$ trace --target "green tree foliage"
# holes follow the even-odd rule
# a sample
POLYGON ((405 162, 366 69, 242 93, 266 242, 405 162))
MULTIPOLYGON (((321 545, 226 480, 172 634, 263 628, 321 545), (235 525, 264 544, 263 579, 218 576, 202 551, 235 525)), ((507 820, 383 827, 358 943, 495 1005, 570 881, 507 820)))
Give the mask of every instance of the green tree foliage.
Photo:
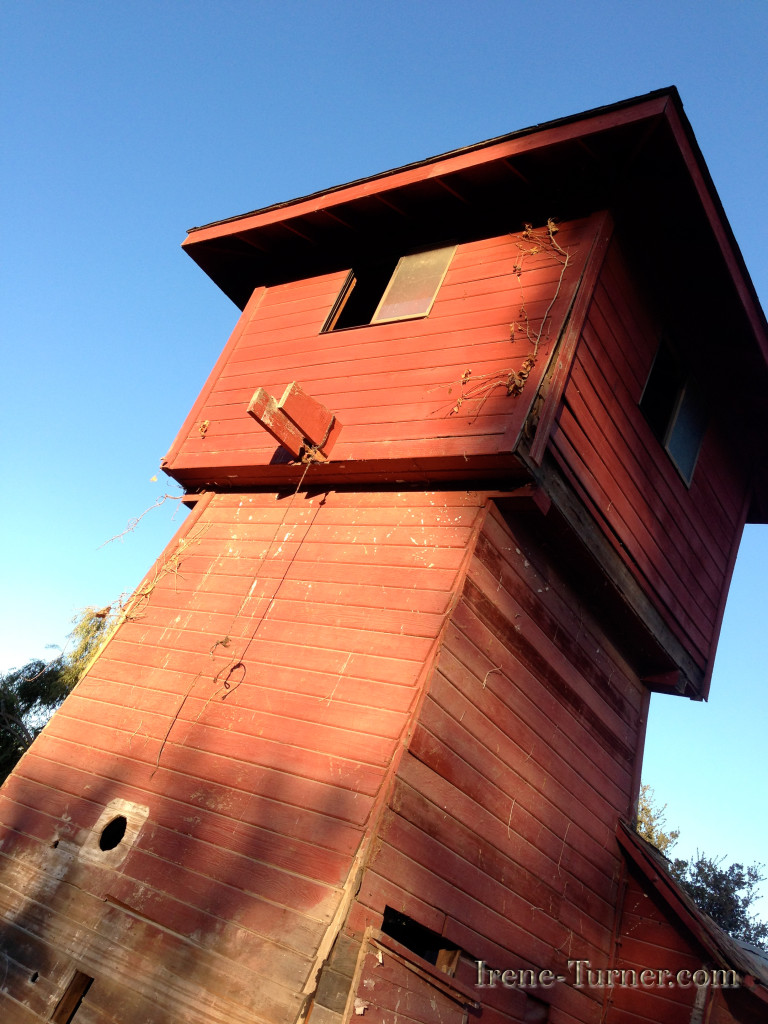
POLYGON ((20 668, 11 670, 0 677, 0 783, 5 779, 52 714, 79 680, 96 649, 108 636, 113 626, 109 608, 98 610, 88 607, 76 621, 69 636, 70 648, 48 663, 35 659, 20 668))
POLYGON ((675 858, 670 869, 672 874, 693 899, 699 908, 706 913, 733 937, 767 948, 768 924, 749 912, 758 895, 757 886, 766 878, 761 872, 761 865, 756 864, 745 867, 740 863, 733 863, 726 867, 722 866, 725 858, 711 858, 697 851, 696 858, 689 861, 675 858))
POLYGON ((668 851, 675 845, 679 836, 679 830, 667 830, 666 821, 666 804, 660 807, 655 804, 653 790, 649 785, 642 783, 639 797, 636 830, 643 838, 654 846, 666 856, 668 851))
MULTIPOLYGON (((707 914, 732 937, 768 948, 768 925, 751 912, 752 905, 758 897, 758 886, 765 878, 760 864, 746 866, 737 862, 723 868, 724 857, 714 858, 697 851, 696 858, 670 860, 669 872, 703 912, 707 914)), ((668 830, 666 824, 665 806, 657 806, 652 788, 645 784, 641 786, 636 827, 637 832, 669 859, 669 853, 679 837, 679 830, 668 830)))

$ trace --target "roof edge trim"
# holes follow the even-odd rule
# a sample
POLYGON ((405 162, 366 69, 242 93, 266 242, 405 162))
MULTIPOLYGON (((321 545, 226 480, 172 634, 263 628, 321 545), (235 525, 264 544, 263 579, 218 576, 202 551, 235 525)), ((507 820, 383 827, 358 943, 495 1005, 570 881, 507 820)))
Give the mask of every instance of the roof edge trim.
POLYGON ((632 123, 663 114, 670 100, 677 106, 682 107, 677 89, 672 86, 651 93, 536 125, 355 180, 300 197, 188 229, 183 246, 234 233, 231 227, 237 223, 239 231, 287 219, 356 198, 391 190, 405 184, 435 176, 433 168, 440 163, 440 174, 448 173, 491 160, 514 156, 531 148, 540 148, 581 135, 594 133, 616 125, 632 123), (537 136, 535 146, 530 140, 537 136))

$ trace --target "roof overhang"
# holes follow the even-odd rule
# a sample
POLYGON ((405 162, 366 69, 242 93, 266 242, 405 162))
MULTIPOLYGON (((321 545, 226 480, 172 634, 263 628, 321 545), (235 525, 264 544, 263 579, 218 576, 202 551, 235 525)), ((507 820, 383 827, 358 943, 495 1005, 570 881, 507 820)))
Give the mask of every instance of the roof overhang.
MULTIPOLYGON (((371 250, 395 254, 450 238, 461 242, 520 229, 524 222, 545 223, 548 217, 569 221, 608 207, 613 212, 619 237, 630 238, 638 273, 645 277, 662 304, 668 300, 683 323, 700 365, 718 373, 718 405, 750 452, 749 461, 761 463, 768 433, 768 324, 675 88, 670 88, 519 131, 280 204, 191 229, 182 247, 239 308, 243 308, 254 288, 345 269, 371 250)), ((768 521, 768 462, 757 474, 756 493, 749 520, 768 521)))

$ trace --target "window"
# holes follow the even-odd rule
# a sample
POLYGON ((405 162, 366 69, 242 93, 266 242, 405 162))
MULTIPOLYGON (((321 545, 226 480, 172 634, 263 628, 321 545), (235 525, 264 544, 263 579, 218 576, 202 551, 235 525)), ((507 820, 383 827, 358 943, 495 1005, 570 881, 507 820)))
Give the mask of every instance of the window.
POLYGON ((662 340, 655 358, 640 403, 640 408, 655 435, 663 445, 685 482, 690 485, 706 427, 706 417, 703 396, 699 388, 685 371, 673 351, 662 340))
POLYGON ((398 260, 384 260, 362 265, 354 269, 348 278, 325 326, 323 331, 333 331, 347 328, 428 316, 457 246, 453 245, 403 256, 398 260))

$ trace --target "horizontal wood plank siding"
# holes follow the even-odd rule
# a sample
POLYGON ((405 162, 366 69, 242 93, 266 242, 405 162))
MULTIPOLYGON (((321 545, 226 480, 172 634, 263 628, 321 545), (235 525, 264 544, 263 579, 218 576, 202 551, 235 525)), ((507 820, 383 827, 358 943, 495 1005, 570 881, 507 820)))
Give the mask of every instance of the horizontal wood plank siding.
MULTIPOLYGON (((339 909, 377 797, 406 731, 445 622, 486 497, 480 492, 302 492, 215 495, 144 579, 110 643, 44 731, 1 792, 0 901, 11 923, 3 926, 9 949, 40 948, 38 994, 56 995, 64 981, 55 956, 72 928, 80 930, 83 962, 91 962, 102 992, 112 984, 122 1020, 257 1021, 288 1024, 294 1020, 320 944, 339 909), (149 810, 149 816, 119 869, 109 870, 81 854, 105 805, 118 798, 149 810), (186 961, 178 1011, 150 1007, 120 990, 132 970, 151 988, 153 952, 186 961), (209 993, 218 1010, 190 1008, 185 992, 209 993), (238 984, 226 980, 236 968, 238 984)), ((93 989, 93 1020, 106 1008, 93 989)))
MULTIPOLYGON (((640 974, 644 969, 695 972, 705 965, 706 958, 676 920, 672 919, 654 894, 649 894, 634 874, 629 873, 623 903, 617 969, 640 974)), ((671 985, 665 980, 664 984, 616 986, 612 994, 608 1024, 627 1024, 646 1020, 661 1024, 675 1024, 690 1020, 697 988, 671 985)), ((723 1019, 732 1021, 730 1016, 723 1019)))
POLYGON ((454 456, 465 449, 467 454, 494 454, 514 421, 520 426, 528 402, 507 393, 504 384, 511 371, 518 370, 533 349, 545 317, 538 371, 544 368, 549 345, 557 334, 591 240, 589 221, 562 225, 556 239, 564 254, 520 233, 460 244, 428 318, 321 333, 345 277, 345 272, 274 286, 246 311, 223 360, 217 366, 170 454, 168 470, 181 479, 199 479, 223 467, 266 466, 274 456, 277 444, 245 411, 255 389, 260 386, 278 397, 293 379, 336 414, 343 428, 331 458, 336 462, 381 458, 454 456), (562 260, 566 252, 574 259, 564 271, 562 260), (469 371, 462 403, 461 379, 469 371))
POLYGON ((710 666, 719 630, 723 594, 729 582, 734 544, 743 525, 746 478, 739 465, 737 452, 728 452, 717 428, 707 432, 690 489, 686 486, 646 422, 638 406, 656 351, 659 333, 629 277, 618 244, 612 244, 593 297, 551 443, 551 450, 570 482, 592 510, 612 544, 702 670, 710 666))
MULTIPOLYGON (((576 956, 603 963, 610 960, 621 859, 614 836, 617 819, 630 813, 644 723, 645 689, 566 585, 551 573, 544 580, 499 511, 492 507, 475 547, 463 589, 442 642, 438 662, 379 837, 380 845, 360 888, 360 922, 377 926, 386 904, 409 915, 494 967, 550 969, 568 975, 567 960, 576 956)), ((601 996, 560 984, 541 996, 551 1003, 552 1020, 595 1021, 601 996)))

